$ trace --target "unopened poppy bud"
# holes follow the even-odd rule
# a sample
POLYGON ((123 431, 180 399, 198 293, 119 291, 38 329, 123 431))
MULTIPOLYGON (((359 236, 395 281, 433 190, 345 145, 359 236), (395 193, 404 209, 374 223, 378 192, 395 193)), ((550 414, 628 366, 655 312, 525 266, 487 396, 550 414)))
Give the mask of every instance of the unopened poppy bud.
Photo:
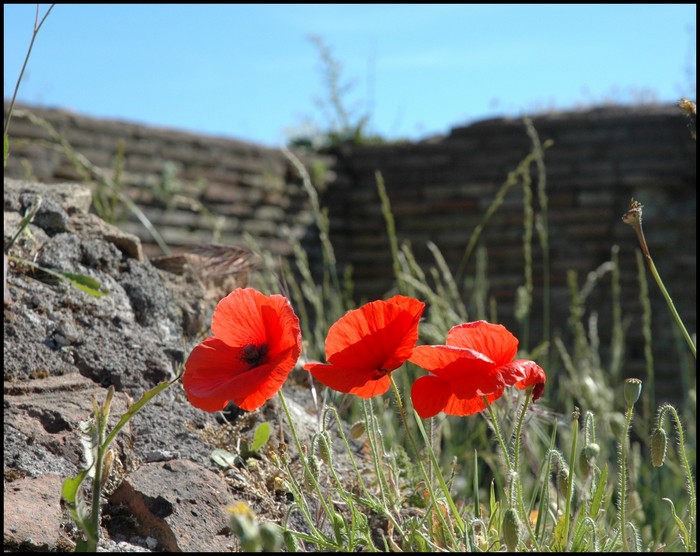
POLYGON ((663 428, 658 428, 653 431, 651 438, 651 455, 652 465, 655 467, 659 467, 663 466, 665 460, 667 447, 667 436, 663 428))
POLYGON ((318 451, 320 459, 328 466, 332 466, 332 451, 330 445, 330 440, 327 432, 324 431, 318 435, 318 451))
POLYGON ((504 541, 509 552, 514 552, 519 544, 522 526, 519 517, 515 508, 509 508, 504 515, 502 529, 504 541))
POLYGON ((298 541, 295 535, 289 530, 285 530, 283 534, 283 538, 284 544, 288 552, 300 552, 300 546, 298 541))
POLYGON ((346 525, 344 517, 340 513, 336 512, 332 512, 332 524, 336 537, 337 542, 340 544, 345 544, 348 538, 346 525))
POLYGON ((563 496, 568 496, 569 478, 570 473, 567 466, 562 465, 556 475, 557 488, 561 492, 563 496))
POLYGON ((611 431, 615 437, 620 438, 620 436, 624 434, 625 430, 625 420, 624 415, 618 412, 612 412, 609 416, 608 420, 611 431))
POLYGON ((230 514, 229 521, 229 527, 232 533, 237 536, 242 550, 247 552, 250 551, 259 551, 260 548, 259 543, 259 531, 254 512, 250 508, 245 502, 238 502, 227 509, 230 514))
POLYGON ((315 484, 315 480, 317 481, 320 471, 318 460, 315 455, 312 453, 307 456, 307 461, 308 467, 304 469, 304 482, 307 488, 310 490, 314 489, 315 484))
POLYGON ((558 474, 563 465, 563 456, 556 450, 550 451, 550 469, 553 474, 558 474))
POLYGON ((259 532, 262 550, 265 552, 277 552, 281 548, 283 541, 283 537, 279 526, 270 522, 262 522, 259 527, 259 532))
POLYGON ((642 381, 635 378, 625 379, 624 389, 624 393, 628 408, 632 407, 636 403, 640 396, 642 388, 642 381))
POLYGON ((366 428, 364 421, 359 421, 352 425, 350 431, 350 435, 352 439, 356 440, 360 438, 365 432, 366 428))
POLYGON ((593 442, 588 444, 581 450, 579 458, 579 462, 583 471, 586 472, 590 472, 594 465, 596 457, 600 454, 600 446, 596 443, 593 442))

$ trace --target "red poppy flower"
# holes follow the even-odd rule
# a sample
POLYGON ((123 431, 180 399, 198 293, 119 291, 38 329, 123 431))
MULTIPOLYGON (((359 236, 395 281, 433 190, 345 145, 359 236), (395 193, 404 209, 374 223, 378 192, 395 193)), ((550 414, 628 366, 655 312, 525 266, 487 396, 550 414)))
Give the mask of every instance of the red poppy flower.
POLYGON ((207 339, 194 348, 186 362, 182 382, 189 401, 196 407, 211 412, 222 410, 231 401, 241 408, 250 411, 258 408, 278 392, 301 353, 301 335, 298 317, 286 298, 280 295, 267 296, 251 288, 238 288, 220 301, 214 313, 211 328, 214 336, 207 339))
POLYGON ((328 364, 310 363, 304 366, 321 383, 337 391, 356 395, 363 398, 368 398, 385 393, 390 387, 389 373, 404 363, 411 355, 418 338, 418 326, 425 304, 413 298, 397 295, 385 301, 374 301, 348 312, 329 328, 325 346, 328 364))
POLYGON ((506 386, 514 386, 522 390, 534 384, 533 401, 541 396, 546 378, 544 371, 531 360, 513 360, 517 352, 518 341, 504 326, 477 321, 456 326, 449 331, 445 345, 417 346, 409 360, 415 364, 429 371, 431 375, 421 377, 414 382, 411 393, 414 408, 422 418, 432 417, 441 411, 451 415, 463 416, 479 412, 486 407, 483 396, 491 403, 502 395, 506 386))

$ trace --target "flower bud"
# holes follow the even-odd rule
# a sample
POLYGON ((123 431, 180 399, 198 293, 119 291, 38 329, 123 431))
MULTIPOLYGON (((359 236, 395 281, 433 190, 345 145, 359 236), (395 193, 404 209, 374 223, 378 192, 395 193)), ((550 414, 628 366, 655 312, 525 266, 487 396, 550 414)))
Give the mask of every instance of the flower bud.
POLYGON ((348 539, 347 528, 346 522, 344 517, 338 512, 333 511, 331 515, 331 521, 334 531, 336 537, 336 541, 341 545, 346 543, 348 539))
POLYGON ((296 537, 292 532, 288 530, 284 530, 283 534, 283 538, 284 544, 288 552, 300 552, 300 546, 298 541, 296 537))
POLYGON ((651 442, 651 459, 653 467, 659 467, 663 466, 665 460, 667 447, 667 436, 663 428, 659 428, 652 431, 651 442))
POLYGON ((589 473, 594 467, 596 458, 600 452, 600 447, 597 443, 591 442, 582 449, 579 456, 579 463, 582 469, 585 473, 589 473))
POLYGON ((281 548, 283 541, 283 536, 279 526, 271 522, 262 522, 259 526, 259 532, 262 551, 267 552, 277 552, 281 548))
POLYGON ((514 552, 518 546, 520 539, 522 527, 519 517, 515 508, 509 508, 504 515, 502 527, 503 538, 509 552, 514 552))
POLYGON ((321 460, 328 466, 332 466, 332 452, 330 444, 330 439, 327 431, 324 431, 319 434, 318 439, 318 453, 321 460))
POLYGON ((317 481, 320 473, 320 469, 317 457, 312 453, 308 453, 307 459, 308 467, 304 467, 304 484, 309 490, 313 490, 315 486, 314 482, 317 481))
POLYGON ((556 481, 557 487, 563 496, 568 497, 569 481, 570 472, 567 465, 562 465, 558 472, 556 474, 556 481))

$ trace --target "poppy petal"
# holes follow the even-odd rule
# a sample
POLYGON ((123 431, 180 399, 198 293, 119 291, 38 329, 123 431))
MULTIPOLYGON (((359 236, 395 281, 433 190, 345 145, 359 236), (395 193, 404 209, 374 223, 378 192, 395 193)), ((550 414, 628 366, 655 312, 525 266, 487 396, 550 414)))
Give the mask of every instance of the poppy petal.
MULTIPOLYGON (((464 399, 460 399, 453 394, 449 398, 443 410, 444 413, 455 416, 465 416, 480 412, 486 408, 486 404, 484 401, 483 396, 476 396, 472 398, 464 399)), ((499 390, 486 396, 489 402, 492 403, 499 398, 500 398, 504 391, 504 387, 499 390)))
POLYGON ((210 412, 221 410, 231 401, 243 409, 248 411, 258 408, 266 401, 275 395, 286 379, 298 357, 294 350, 290 350, 273 358, 268 358, 264 364, 252 367, 242 358, 240 349, 230 347, 218 338, 213 337, 205 340, 193 349, 187 361, 182 380, 189 401, 196 407, 210 412))
POLYGON ((231 399, 221 393, 221 386, 229 380, 231 376, 244 371, 248 367, 240 358, 240 350, 229 346, 218 338, 211 337, 203 341, 193 349, 187 360, 182 378, 182 382, 189 401, 196 407, 211 412, 223 409, 231 399))
POLYGON ((237 288, 219 302, 213 315, 211 329, 214 336, 231 346, 243 346, 249 344, 259 344, 267 342, 267 336, 260 312, 260 306, 267 304, 267 298, 261 293, 251 288, 237 288))
MULTIPOLYGON (((450 384, 439 377, 431 375, 426 375, 417 379, 412 386, 411 395, 413 406, 417 413, 424 419, 434 416, 441 412, 455 416, 467 416, 481 411, 487 407, 481 395, 465 399, 458 398, 451 390, 450 384)), ((497 391, 485 397, 492 403, 504 393, 504 386, 497 391)))
POLYGON ((464 399, 490 394, 503 388, 504 384, 495 364, 482 354, 473 350, 441 345, 433 346, 417 346, 409 360, 413 363, 440 377, 448 383, 452 392, 457 396, 464 399))
POLYGON ((270 356, 273 357, 301 342, 299 320, 286 297, 274 294, 267 296, 252 288, 238 288, 220 301, 214 313, 212 321, 212 334, 231 346, 259 345, 265 344, 270 356))
POLYGON ((504 326, 497 324, 492 324, 482 320, 458 325, 449 330, 446 342, 447 345, 470 349, 484 354, 498 365, 503 365, 511 362, 517 353, 518 341, 504 326))
POLYGON ((387 373, 382 373, 362 367, 340 367, 332 364, 310 363, 303 366, 308 371, 321 383, 336 391, 353 394, 363 398, 370 398, 374 396, 383 394, 390 388, 390 380, 387 373))
POLYGON ((536 401, 542 395, 546 379, 546 375, 543 369, 533 361, 529 360, 517 360, 500 368, 501 373, 507 385, 514 386, 519 389, 523 390, 532 385, 536 385, 533 391, 533 401, 536 401))
POLYGON ((448 383, 439 377, 432 375, 426 375, 418 378, 413 384, 411 390, 411 398, 413 406, 415 410, 421 418, 426 419, 434 416, 441 412, 444 408, 452 394, 448 383))
POLYGON ((371 302, 347 313, 330 327, 326 341, 326 358, 328 362, 341 367, 363 367, 367 369, 381 369, 388 372, 399 367, 410 355, 418 339, 418 324, 425 305, 420 301, 402 296, 395 296, 389 300, 371 302))

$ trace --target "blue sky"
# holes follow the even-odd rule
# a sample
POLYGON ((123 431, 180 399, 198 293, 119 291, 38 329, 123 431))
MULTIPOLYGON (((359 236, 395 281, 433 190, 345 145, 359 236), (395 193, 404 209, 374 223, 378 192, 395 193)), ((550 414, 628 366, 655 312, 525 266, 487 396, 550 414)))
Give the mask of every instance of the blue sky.
MULTIPOLYGON (((343 98, 355 119, 369 113, 369 130, 390 139, 421 139, 482 118, 587 106, 613 101, 625 103, 640 101, 674 102, 681 96, 695 96, 696 4, 656 5, 99 5, 56 5, 39 33, 17 98, 22 102, 70 109, 79 113, 236 138, 272 146, 284 145, 289 136, 311 127, 326 129, 330 121, 314 99, 328 98, 317 48, 308 36, 319 35, 342 65, 341 81, 353 83, 343 98)), ((4 97, 10 99, 32 35, 37 5, 4 5, 4 97)))

